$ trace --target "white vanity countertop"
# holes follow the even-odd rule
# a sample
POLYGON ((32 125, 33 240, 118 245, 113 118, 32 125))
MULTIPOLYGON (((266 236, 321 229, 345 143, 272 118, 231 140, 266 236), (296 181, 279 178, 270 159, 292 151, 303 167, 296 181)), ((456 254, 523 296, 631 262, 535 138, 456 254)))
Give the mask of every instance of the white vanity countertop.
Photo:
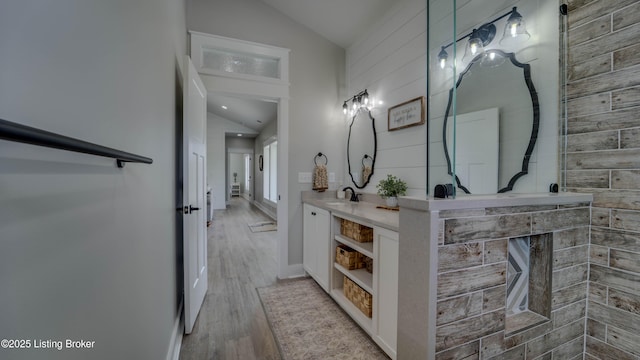
POLYGON ((359 220, 363 222, 397 232, 399 224, 399 211, 395 211, 377 208, 377 204, 362 201, 358 202, 352 202, 347 200, 331 199, 307 199, 303 202, 327 210, 338 216, 343 215, 354 220, 359 220))
POLYGON ((454 199, 442 199, 410 197, 403 197, 399 198, 399 203, 401 207, 411 208, 416 210, 429 211, 467 209, 490 207, 519 206, 532 205, 559 205, 593 201, 593 194, 562 192, 560 193, 545 193, 523 194, 512 193, 506 194, 480 195, 461 195, 454 199))

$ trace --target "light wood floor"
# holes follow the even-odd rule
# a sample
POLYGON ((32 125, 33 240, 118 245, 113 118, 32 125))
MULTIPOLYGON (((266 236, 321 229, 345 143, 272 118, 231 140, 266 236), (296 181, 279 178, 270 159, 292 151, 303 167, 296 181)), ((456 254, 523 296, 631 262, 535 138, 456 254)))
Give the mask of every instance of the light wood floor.
POLYGON ((272 285, 276 282, 277 266, 276 254, 277 240, 275 231, 255 233, 250 232, 248 224, 271 220, 265 215, 242 198, 232 198, 230 205, 226 210, 215 210, 213 225, 208 228, 208 291, 192 333, 184 336, 180 353, 180 360, 196 360, 211 359, 222 360, 281 359, 257 294, 256 288, 272 285))

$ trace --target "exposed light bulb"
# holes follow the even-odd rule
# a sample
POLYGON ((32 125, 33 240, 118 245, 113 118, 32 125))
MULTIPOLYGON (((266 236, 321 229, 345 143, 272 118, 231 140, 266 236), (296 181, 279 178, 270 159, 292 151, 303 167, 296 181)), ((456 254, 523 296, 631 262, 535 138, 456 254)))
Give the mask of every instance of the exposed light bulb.
POLYGON ((482 37, 483 32, 474 28, 467 45, 467 48, 463 57, 463 61, 471 62, 477 55, 484 54, 485 50, 484 49, 484 41, 482 37))
POLYGON ((439 62, 441 69, 444 69, 446 65, 446 62, 448 58, 448 55, 445 49, 445 47, 442 47, 441 50, 438 55, 439 62))
POLYGON ((517 22, 513 22, 515 23, 511 24, 510 31, 510 33, 512 37, 516 37, 517 35, 517 30, 518 24, 517 22))

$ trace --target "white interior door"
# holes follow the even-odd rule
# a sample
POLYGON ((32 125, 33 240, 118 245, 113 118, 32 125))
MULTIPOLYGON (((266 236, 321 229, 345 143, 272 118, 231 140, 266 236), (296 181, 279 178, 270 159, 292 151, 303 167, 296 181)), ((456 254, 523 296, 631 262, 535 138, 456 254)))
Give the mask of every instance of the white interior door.
MULTIPOLYGON (((456 118, 456 153, 455 164, 456 174, 460 180, 462 185, 468 188, 472 194, 486 194, 498 192, 499 154, 499 108, 492 108, 465 114, 458 114, 456 118)), ((447 129, 448 135, 447 140, 449 155, 453 154, 452 150, 453 138, 451 131, 453 121, 451 117, 447 120, 447 129)))
POLYGON ((185 55, 185 62, 183 100, 184 107, 183 124, 183 211, 184 276, 185 334, 191 333, 198 314, 207 291, 207 259, 206 226, 206 102, 207 98, 206 90, 189 57, 185 55))
POLYGON ((249 199, 253 199, 253 178, 252 180, 253 168, 252 155, 250 154, 244 154, 245 162, 245 194, 249 199))

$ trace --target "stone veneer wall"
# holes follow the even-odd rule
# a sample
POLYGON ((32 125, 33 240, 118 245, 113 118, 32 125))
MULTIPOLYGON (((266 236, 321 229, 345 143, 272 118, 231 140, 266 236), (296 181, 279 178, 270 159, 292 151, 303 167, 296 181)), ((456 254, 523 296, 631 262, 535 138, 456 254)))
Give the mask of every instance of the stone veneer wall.
POLYGON ((436 359, 583 359, 587 289, 590 209, 588 202, 571 206, 530 206, 441 211, 438 245, 437 306, 436 335, 436 359), (550 321, 505 338, 505 318, 507 255, 508 238, 553 232, 552 311, 550 321))
POLYGON ((568 107, 567 186, 570 191, 594 194, 590 248, 589 283, 585 359, 640 359, 640 85, 640 0, 619 0, 615 1, 569 0, 569 27, 568 46, 569 62, 568 107))

